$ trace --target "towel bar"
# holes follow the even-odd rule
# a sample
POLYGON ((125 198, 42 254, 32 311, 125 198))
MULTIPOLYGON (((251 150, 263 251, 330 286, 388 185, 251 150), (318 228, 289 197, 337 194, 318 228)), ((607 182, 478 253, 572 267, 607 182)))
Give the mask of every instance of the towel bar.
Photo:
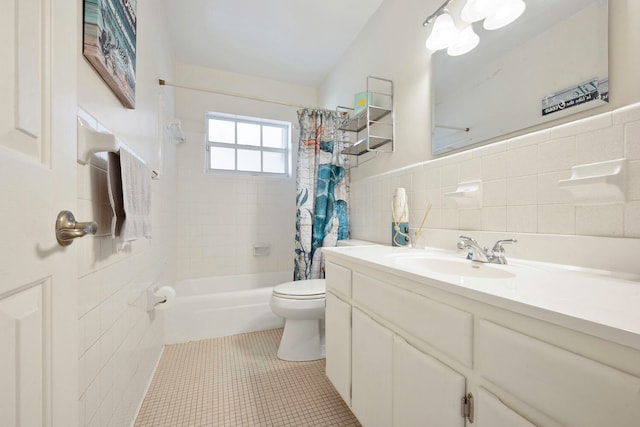
MULTIPOLYGON (((88 164, 94 154, 101 152, 119 152, 121 144, 114 134, 95 130, 87 121, 78 116, 77 162, 83 165, 88 164)), ((157 180, 160 178, 158 171, 152 170, 151 175, 152 179, 157 180)), ((139 155, 133 153, 139 160, 146 164, 146 162, 139 155)))

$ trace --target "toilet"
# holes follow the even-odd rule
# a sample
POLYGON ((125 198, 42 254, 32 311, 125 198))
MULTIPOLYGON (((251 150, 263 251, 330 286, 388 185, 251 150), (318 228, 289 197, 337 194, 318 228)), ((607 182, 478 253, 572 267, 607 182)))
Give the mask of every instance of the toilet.
POLYGON ((270 301, 270 306, 273 313, 285 319, 285 326, 277 354, 278 358, 289 361, 310 361, 325 358, 324 343, 325 279, 312 279, 284 283, 274 287, 270 301))
MULTIPOLYGON (((325 357, 324 321, 325 315, 325 296, 326 288, 325 279, 311 279, 305 280, 288 282, 275 286, 270 299, 270 306, 273 313, 285 319, 285 326, 277 354, 278 358, 289 361, 308 361, 321 359, 325 357)), ((339 240, 336 246, 355 246, 372 245, 373 243, 365 241, 351 239, 349 240, 339 240)))

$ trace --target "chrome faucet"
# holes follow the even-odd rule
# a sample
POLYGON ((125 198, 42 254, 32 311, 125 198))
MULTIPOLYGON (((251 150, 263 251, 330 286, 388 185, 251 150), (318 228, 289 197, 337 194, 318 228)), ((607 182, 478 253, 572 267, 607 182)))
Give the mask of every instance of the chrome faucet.
POLYGON ((517 243, 517 239, 510 239, 498 240, 494 245, 490 252, 488 247, 481 247, 477 241, 470 237, 461 235, 460 237, 461 241, 458 242, 457 247, 461 250, 468 250, 467 259, 474 261, 488 263, 507 264, 507 261, 505 257, 505 251, 503 247, 504 244, 513 244, 517 243))
POLYGON ((463 250, 467 249, 468 253, 466 258, 469 260, 481 262, 489 262, 488 249, 487 247, 481 247, 477 241, 473 238, 462 235, 460 237, 461 241, 459 241, 457 245, 458 249, 463 250))

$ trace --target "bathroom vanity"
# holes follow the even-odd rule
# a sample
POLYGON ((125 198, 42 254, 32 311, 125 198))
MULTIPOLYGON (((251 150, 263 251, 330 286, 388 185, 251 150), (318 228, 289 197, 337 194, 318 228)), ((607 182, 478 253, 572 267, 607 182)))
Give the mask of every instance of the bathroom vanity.
POLYGON ((640 426, 640 282, 637 276, 509 259, 509 265, 479 264, 463 259, 461 254, 436 249, 420 250, 382 246, 323 249, 326 259, 326 374, 364 427, 454 426, 507 427, 534 426, 640 426))

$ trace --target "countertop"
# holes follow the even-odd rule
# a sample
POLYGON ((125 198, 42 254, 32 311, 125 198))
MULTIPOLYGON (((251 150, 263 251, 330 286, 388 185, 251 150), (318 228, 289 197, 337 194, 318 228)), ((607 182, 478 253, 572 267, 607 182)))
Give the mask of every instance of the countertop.
POLYGON ((346 261, 409 279, 422 284, 549 322, 640 350, 640 276, 629 274, 508 258, 509 265, 490 264, 491 268, 504 272, 507 277, 491 278, 464 276, 440 272, 414 265, 406 260, 414 258, 431 258, 445 261, 454 259, 459 261, 464 259, 464 254, 435 248, 412 249, 379 245, 349 247, 323 248, 326 259, 339 264, 346 261))

